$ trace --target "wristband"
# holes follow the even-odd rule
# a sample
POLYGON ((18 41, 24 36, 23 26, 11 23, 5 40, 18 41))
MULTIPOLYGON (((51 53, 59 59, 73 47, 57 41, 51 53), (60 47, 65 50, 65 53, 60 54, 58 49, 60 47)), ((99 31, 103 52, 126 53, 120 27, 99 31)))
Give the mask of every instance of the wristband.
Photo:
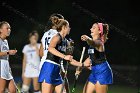
POLYGON ((82 63, 82 67, 84 67, 84 63, 82 63))
POLYGON ((64 55, 63 59, 65 59, 66 55, 64 55))
POLYGON ((7 55, 9 55, 9 51, 8 50, 7 55))

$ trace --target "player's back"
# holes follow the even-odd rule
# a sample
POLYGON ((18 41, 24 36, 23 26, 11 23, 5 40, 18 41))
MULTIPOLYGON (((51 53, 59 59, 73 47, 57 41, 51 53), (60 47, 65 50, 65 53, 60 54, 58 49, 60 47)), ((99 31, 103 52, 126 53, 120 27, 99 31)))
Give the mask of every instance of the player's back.
POLYGON ((42 46, 43 44, 43 50, 44 48, 43 53, 42 61, 43 60, 45 60, 47 56, 48 51, 48 47, 50 43, 50 42, 53 37, 54 36, 58 33, 57 30, 53 29, 51 29, 46 32, 44 34, 41 40, 42 46))

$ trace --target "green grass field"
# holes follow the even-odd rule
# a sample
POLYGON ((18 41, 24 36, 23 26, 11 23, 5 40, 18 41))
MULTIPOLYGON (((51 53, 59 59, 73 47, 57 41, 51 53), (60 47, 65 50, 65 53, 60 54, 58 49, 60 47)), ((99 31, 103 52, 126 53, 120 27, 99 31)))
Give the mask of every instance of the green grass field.
MULTIPOLYGON (((138 93, 138 88, 136 87, 128 86, 124 85, 126 86, 122 85, 110 85, 108 89, 109 89, 108 92, 109 93, 138 93)), ((82 89, 83 91, 84 84, 78 84, 76 87, 75 93, 82 93, 82 89)), ((73 86, 71 83, 70 85, 70 89, 71 91, 73 86)), ((16 85, 20 86, 19 88, 20 90, 21 85, 20 83, 20 85, 18 84, 16 85)), ((32 93, 32 92, 31 91, 31 93, 32 93)))
MULTIPOLYGON (((134 87, 127 86, 117 85, 111 85, 110 84, 108 93, 138 93, 138 88, 134 87)), ((84 85, 77 85, 76 88, 75 93, 82 93, 82 90, 84 85)), ((72 86, 70 86, 71 91, 72 90, 72 86)))

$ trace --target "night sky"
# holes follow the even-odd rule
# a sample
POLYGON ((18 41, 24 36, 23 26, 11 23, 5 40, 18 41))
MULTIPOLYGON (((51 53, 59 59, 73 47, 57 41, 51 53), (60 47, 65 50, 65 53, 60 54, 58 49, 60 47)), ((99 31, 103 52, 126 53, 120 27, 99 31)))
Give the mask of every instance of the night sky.
MULTIPOLYGON (((110 24, 109 40, 108 41, 105 45, 107 58, 110 64, 132 65, 138 65, 140 61, 139 50, 138 44, 140 37, 140 29, 139 31, 140 23, 139 25, 140 19, 140 9, 138 6, 138 0, 83 0, 77 0, 73 1, 67 0, 9 0, 5 1, 0 0, 0 21, 8 21, 10 24, 12 28, 12 32, 10 37, 8 38, 10 47, 12 49, 16 48, 18 51, 18 57, 12 57, 11 59, 11 63, 16 64, 20 63, 22 55, 22 49, 24 45, 28 43, 28 35, 31 31, 35 30, 39 31, 40 39, 43 34, 44 27, 49 17, 52 13, 59 13, 63 15, 69 22, 70 23, 71 31, 70 35, 67 37, 73 39, 75 43, 75 47, 74 58, 79 59, 82 48, 84 46, 88 47, 86 43, 80 40, 80 36, 84 34, 90 35, 90 30, 89 30, 94 22, 102 22, 110 24)), ((88 57, 86 53, 85 58, 88 57)))

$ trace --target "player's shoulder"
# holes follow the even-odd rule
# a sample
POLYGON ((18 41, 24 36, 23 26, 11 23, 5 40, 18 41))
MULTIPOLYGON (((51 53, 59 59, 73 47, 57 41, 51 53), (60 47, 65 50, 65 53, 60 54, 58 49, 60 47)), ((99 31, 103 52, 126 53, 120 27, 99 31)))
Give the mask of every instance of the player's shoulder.
POLYGON ((0 41, 3 42, 1 41, 8 42, 7 39, 2 40, 0 37, 0 41))
POLYGON ((56 31, 58 30, 53 29, 51 29, 46 32, 44 34, 42 38, 42 39, 47 37, 50 36, 48 37, 52 37, 59 32, 56 31))
POLYGON ((2 40, 0 37, 0 44, 1 46, 2 42, 7 43, 9 42, 5 39, 6 40, 2 40))
POLYGON ((57 30, 53 29, 50 29, 47 34, 50 35, 54 35, 58 33, 57 30))
POLYGON ((25 48, 29 48, 29 44, 27 44, 23 47, 25 48))

